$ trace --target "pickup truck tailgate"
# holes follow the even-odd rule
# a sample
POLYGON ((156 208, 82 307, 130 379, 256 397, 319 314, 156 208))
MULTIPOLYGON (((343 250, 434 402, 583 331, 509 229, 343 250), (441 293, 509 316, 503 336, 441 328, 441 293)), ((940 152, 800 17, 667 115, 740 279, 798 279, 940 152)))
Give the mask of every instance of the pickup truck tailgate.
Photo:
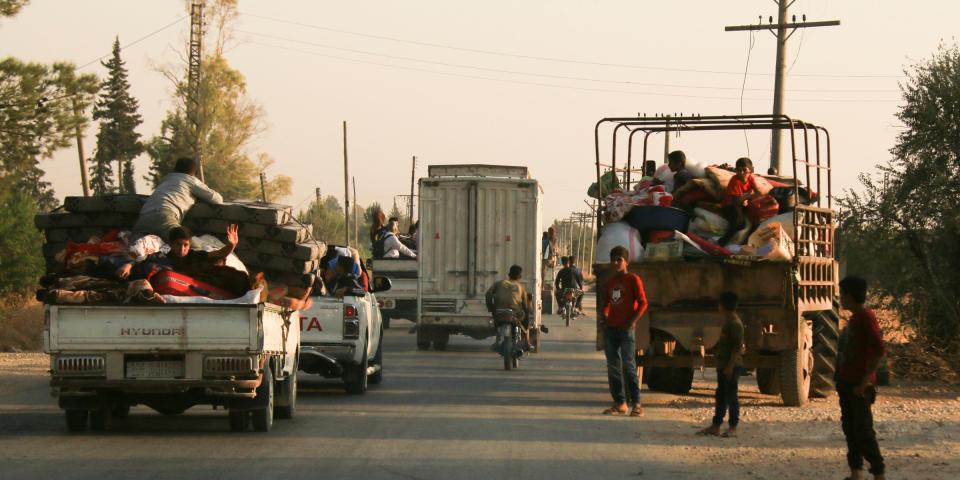
POLYGON ((54 352, 65 349, 76 350, 111 350, 206 349, 255 350, 260 348, 258 305, 205 305, 113 306, 70 305, 66 306, 49 306, 47 310, 49 330, 48 350, 54 352))

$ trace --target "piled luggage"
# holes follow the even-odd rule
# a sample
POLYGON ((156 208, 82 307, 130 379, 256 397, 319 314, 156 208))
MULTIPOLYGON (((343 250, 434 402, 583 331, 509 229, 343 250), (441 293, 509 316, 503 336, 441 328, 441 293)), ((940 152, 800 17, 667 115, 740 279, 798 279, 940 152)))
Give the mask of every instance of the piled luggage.
POLYGON ((708 258, 724 258, 730 261, 789 261, 793 258, 795 238, 793 212, 797 204, 810 204, 816 200, 816 194, 801 185, 796 196, 794 180, 753 174, 758 194, 744 206, 745 226, 723 245, 717 244, 730 225, 720 211, 727 185, 736 173, 732 167, 725 165, 689 168, 694 178, 676 191, 671 191, 670 172, 658 171, 655 177, 644 177, 631 189, 626 191, 608 181, 602 189, 591 187, 590 193, 603 192, 604 228, 598 242, 598 262, 607 261, 604 257, 613 245, 626 246, 631 253, 630 261, 645 261, 690 260, 708 258))
MULTIPOLYGON (((229 202, 219 205, 198 202, 187 213, 182 223, 194 233, 193 247, 216 242, 209 235, 222 240, 228 224, 237 224, 240 241, 234 253, 252 279, 262 272, 264 279, 273 284, 303 285, 304 274, 316 272, 326 248, 324 243, 312 239, 312 226, 296 222, 290 206, 247 202, 229 202)), ((132 228, 144 203, 148 197, 144 195, 109 195, 89 197, 67 197, 61 211, 36 215, 34 225, 45 233, 43 252, 46 262, 48 279, 72 274, 68 261, 76 261, 77 251, 94 258, 98 255, 127 255, 131 258, 138 258, 164 247, 157 237, 151 237, 157 245, 127 245, 128 231, 132 228)))

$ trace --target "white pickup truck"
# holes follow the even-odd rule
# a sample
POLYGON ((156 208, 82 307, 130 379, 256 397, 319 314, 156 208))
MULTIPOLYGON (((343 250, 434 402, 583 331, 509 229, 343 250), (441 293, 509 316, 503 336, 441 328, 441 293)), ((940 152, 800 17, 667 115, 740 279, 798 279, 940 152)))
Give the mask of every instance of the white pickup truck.
POLYGON ((392 284, 389 292, 383 292, 377 296, 383 320, 384 328, 389 329, 392 319, 407 319, 414 323, 417 321, 418 267, 417 259, 403 258, 381 258, 368 260, 368 269, 378 276, 389 278, 392 284))
POLYGON ((244 431, 251 422, 256 431, 270 431, 274 417, 289 418, 294 415, 296 403, 298 350, 300 338, 298 313, 269 304, 169 304, 108 306, 92 305, 49 305, 45 308, 44 347, 50 357, 52 394, 59 397, 59 405, 64 411, 69 431, 84 431, 88 425, 95 431, 107 430, 112 417, 125 417, 133 405, 144 404, 165 415, 176 415, 195 405, 206 404, 227 408, 231 430, 244 431))
POLYGON ((300 325, 300 358, 299 367, 304 373, 321 375, 326 378, 342 378, 346 392, 353 394, 362 394, 366 392, 369 384, 379 384, 383 377, 383 361, 382 344, 383 332, 382 317, 375 293, 388 291, 391 287, 390 279, 374 276, 372 292, 361 296, 346 296, 341 299, 321 296, 313 297, 313 306, 301 312, 300 325))

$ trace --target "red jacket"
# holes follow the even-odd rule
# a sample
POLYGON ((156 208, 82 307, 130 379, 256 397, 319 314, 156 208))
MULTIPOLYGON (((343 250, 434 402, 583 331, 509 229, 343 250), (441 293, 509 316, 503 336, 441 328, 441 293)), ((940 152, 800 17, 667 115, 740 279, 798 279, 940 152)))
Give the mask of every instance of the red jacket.
POLYGON ((641 315, 646 311, 648 305, 642 281, 636 274, 630 273, 620 274, 618 273, 606 281, 604 288, 604 305, 603 312, 606 326, 616 328, 626 328, 628 323, 636 316, 641 315))
MULTIPOLYGON (((872 310, 866 309, 853 314, 847 326, 846 339, 845 345, 841 345, 840 363, 838 367, 839 379, 845 383, 855 385, 860 383, 867 374, 867 369, 874 365, 885 353, 885 348, 879 324, 872 310)), ((875 372, 872 372, 868 380, 871 384, 876 382, 875 372)))

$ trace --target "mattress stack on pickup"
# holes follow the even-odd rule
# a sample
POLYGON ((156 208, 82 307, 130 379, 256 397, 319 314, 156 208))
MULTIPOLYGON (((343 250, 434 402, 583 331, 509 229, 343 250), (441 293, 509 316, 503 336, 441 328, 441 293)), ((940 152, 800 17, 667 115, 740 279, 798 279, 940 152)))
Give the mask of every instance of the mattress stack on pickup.
MULTIPOLYGON (((240 241, 236 253, 251 272, 264 272, 268 279, 289 282, 298 282, 304 273, 314 272, 319 267, 319 259, 325 251, 325 244, 312 239, 312 226, 295 222, 290 206, 272 204, 233 202, 216 205, 199 202, 187 213, 184 223, 196 235, 211 234, 223 240, 227 224, 238 224, 240 241)), ((64 203, 64 211, 35 216, 35 227, 44 231, 46 241, 43 250, 49 272, 57 271, 58 262, 56 256, 63 251, 69 241, 82 243, 103 235, 111 230, 129 230, 134 224, 147 197, 143 195, 111 195, 88 197, 67 197, 64 203)))

